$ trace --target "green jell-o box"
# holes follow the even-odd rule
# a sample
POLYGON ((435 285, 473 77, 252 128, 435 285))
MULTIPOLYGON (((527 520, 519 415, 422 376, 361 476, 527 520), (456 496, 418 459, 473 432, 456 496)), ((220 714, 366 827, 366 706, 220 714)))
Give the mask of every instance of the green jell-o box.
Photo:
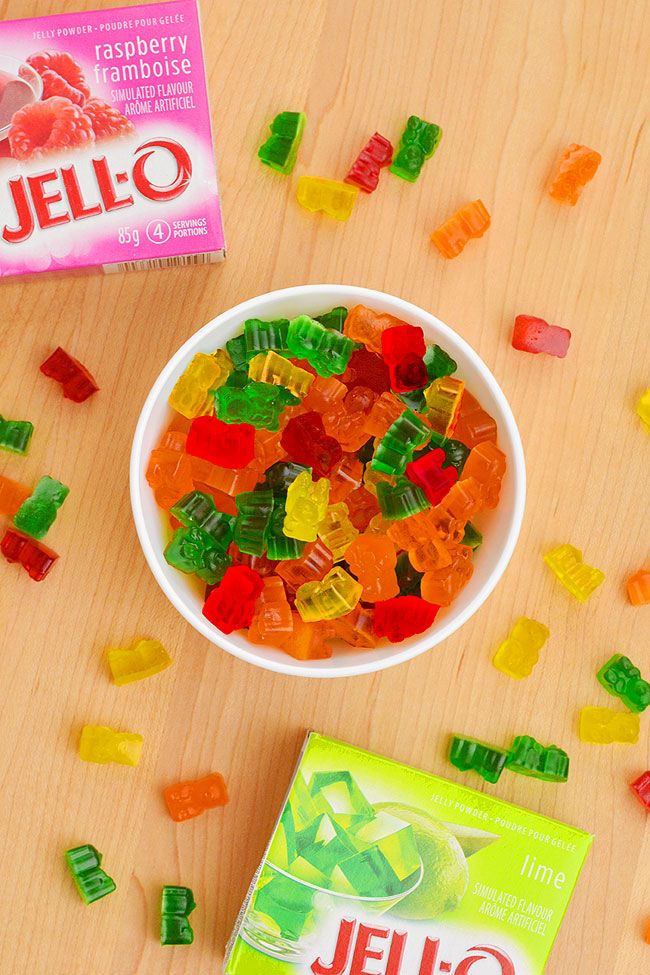
POLYGON ((581 830, 336 740, 312 733, 308 736, 284 807, 228 945, 224 975, 541 975, 593 838, 581 830))

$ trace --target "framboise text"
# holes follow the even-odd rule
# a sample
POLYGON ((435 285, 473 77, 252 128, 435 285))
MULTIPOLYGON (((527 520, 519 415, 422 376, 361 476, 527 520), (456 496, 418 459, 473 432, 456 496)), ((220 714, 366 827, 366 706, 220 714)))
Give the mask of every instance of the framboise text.
POLYGON ((17 244, 29 239, 37 227, 43 230, 112 212, 133 206, 136 202, 135 193, 150 201, 164 203, 180 197, 188 188, 192 175, 191 159, 185 148, 174 140, 163 138, 146 141, 136 149, 130 170, 112 172, 105 155, 83 163, 91 167, 93 190, 84 196, 81 188, 76 164, 44 171, 34 175, 14 177, 7 182, 17 219, 14 225, 6 223, 1 234, 6 243, 17 244), (176 173, 171 182, 164 186, 154 184, 146 173, 146 161, 157 152, 164 152, 171 155, 176 164, 176 173))
MULTIPOLYGON (((403 965, 408 937, 406 933, 384 927, 372 926, 352 920, 342 919, 332 959, 318 958, 311 965, 312 975, 380 975, 416 975, 416 969, 410 963, 408 969, 403 965), (372 963, 372 969, 367 968, 367 963, 372 963)), ((464 958, 456 963, 445 959, 440 940, 427 937, 418 953, 419 964, 417 975, 437 975, 444 972, 453 975, 506 975, 517 975, 515 967, 509 956, 500 949, 489 945, 477 945, 468 949, 464 958)))

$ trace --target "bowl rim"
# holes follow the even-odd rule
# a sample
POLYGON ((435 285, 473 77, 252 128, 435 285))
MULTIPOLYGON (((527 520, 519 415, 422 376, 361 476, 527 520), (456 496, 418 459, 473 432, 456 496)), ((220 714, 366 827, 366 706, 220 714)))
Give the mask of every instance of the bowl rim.
POLYGON ((408 661, 432 649, 457 631, 483 604, 491 594, 508 566, 521 530, 526 500, 526 473, 524 451, 516 420, 508 401, 494 375, 480 356, 464 338, 430 312, 407 300, 387 292, 350 284, 321 283, 295 286, 274 290, 247 299, 222 311, 186 340, 160 371, 148 394, 138 417, 130 455, 130 495, 132 512, 137 534, 146 561, 158 584, 171 603, 192 627, 216 646, 236 657, 263 669, 290 676, 324 678, 360 676, 378 672, 408 661), (191 351, 200 344, 205 336, 217 330, 223 318, 240 317, 243 323, 249 311, 268 301, 288 299, 299 294, 309 297, 320 295, 324 290, 335 303, 349 300, 351 292, 360 303, 371 305, 373 301, 397 303, 404 318, 432 320, 438 332, 460 348, 480 374, 498 404, 512 444, 513 472, 515 483, 513 510, 509 528, 499 555, 485 583, 465 608, 445 622, 437 632, 433 642, 422 639, 380 659, 373 658, 369 649, 367 662, 349 664, 336 662, 336 656, 320 663, 328 666, 319 668, 286 655, 286 661, 264 657, 258 652, 239 646, 201 617, 196 616, 166 578, 158 563, 157 553, 147 530, 141 495, 141 478, 143 441, 150 417, 165 385, 191 351))

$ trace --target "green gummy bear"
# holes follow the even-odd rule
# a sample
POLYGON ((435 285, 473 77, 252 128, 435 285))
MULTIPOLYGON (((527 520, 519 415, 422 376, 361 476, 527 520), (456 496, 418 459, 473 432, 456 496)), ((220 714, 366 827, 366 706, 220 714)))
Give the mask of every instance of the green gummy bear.
POLYGON ((164 550, 164 556, 169 565, 187 574, 195 574, 209 585, 213 585, 221 580, 233 560, 212 537, 198 527, 183 527, 176 530, 172 539, 164 550))
POLYGON ((170 508, 170 513, 186 527, 195 527, 208 534, 222 551, 226 551, 233 537, 233 516, 218 511, 212 497, 204 492, 194 491, 183 497, 170 508))
POLYGON ((465 527, 464 534, 460 544, 470 547, 475 552, 481 545, 483 541, 482 533, 470 522, 468 522, 465 527))
POLYGON ((247 360, 251 359, 257 354, 272 350, 281 355, 287 356, 290 352, 287 343, 287 336, 289 325, 289 319, 281 319, 268 321, 257 319, 249 319, 244 322, 244 334, 247 360))
POLYGON ((339 332, 343 332, 343 326, 348 314, 348 309, 343 306, 337 306, 322 315, 315 316, 315 320, 327 328, 335 330, 339 332))
POLYGON ((262 163, 279 172, 286 175, 291 174, 295 166, 299 147, 306 122, 306 117, 304 113, 284 111, 275 116, 270 125, 271 135, 258 150, 258 156, 262 163))
POLYGON ((69 488, 57 480, 45 475, 39 481, 31 496, 25 500, 16 513, 13 519, 14 526, 20 531, 36 539, 44 539, 56 518, 58 510, 62 505, 69 493, 69 488))
POLYGON ((421 592, 421 581, 424 574, 414 568, 409 559, 408 552, 403 552, 397 557, 396 570, 397 581, 400 589, 400 595, 413 595, 420 596, 421 592))
POLYGON ((486 781, 495 783, 499 780, 510 754, 506 751, 473 739, 453 735, 451 742, 449 757, 451 764, 462 771, 474 771, 486 781))
POLYGON ((415 450, 422 447, 429 439, 432 430, 408 408, 404 413, 393 422, 378 445, 371 463, 371 468, 393 475, 402 475, 415 450))
POLYGON ((377 497, 382 515, 388 520, 400 520, 424 510, 430 506, 428 500, 421 489, 406 478, 398 478, 397 482, 394 487, 383 481, 377 482, 377 497))
POLYGON ((162 888, 161 903, 161 930, 160 939, 161 945, 192 945, 194 938, 194 934, 188 918, 196 906, 192 890, 186 887, 167 885, 162 888))
POLYGON ((334 330, 325 327, 320 323, 306 315, 301 315, 291 320, 288 332, 288 343, 291 355, 299 359, 305 359, 323 378, 344 373, 355 345, 353 341, 334 330))
POLYGON ((86 905, 90 904, 117 890, 114 882, 101 867, 102 856, 94 846, 87 844, 65 851, 65 859, 79 894, 86 905))
POLYGON ((641 677, 640 671, 627 656, 615 653, 597 673, 597 679, 608 693, 619 698, 629 710, 635 713, 642 713, 650 704, 650 684, 641 677))
POLYGON ((248 371, 248 366, 246 348, 246 342, 244 334, 241 334, 226 342, 226 349, 233 363, 235 371, 248 371))
POLYGON ((554 745, 546 747, 542 745, 530 736, 516 736, 507 758, 506 767, 510 771, 551 782, 567 782, 569 769, 569 757, 566 752, 554 745))
POLYGON ((283 529, 286 512, 285 504, 281 496, 274 496, 274 504, 267 530, 267 557, 272 560, 294 560, 300 558, 307 543, 285 535, 283 529))
POLYGON ((22 455, 27 454, 32 436, 34 431, 34 426, 30 421, 8 420, 0 416, 0 448, 15 453, 22 455))
POLYGON ((280 429, 280 417, 287 405, 286 398, 289 393, 281 387, 262 382, 250 381, 242 388, 223 385, 214 391, 216 414, 221 421, 234 424, 247 423, 258 429, 266 429, 274 432, 280 429))
POLYGON ((306 472, 312 473, 310 468, 292 461, 278 461, 266 470, 265 479, 268 486, 272 489, 275 496, 282 495, 286 495, 289 487, 299 474, 306 472))
POLYGON ((267 547, 267 535, 274 504, 273 493, 270 489, 250 492, 243 492, 236 496, 237 514, 234 529, 234 542, 242 553, 260 556, 264 553, 267 547))
POLYGON ((390 166, 390 172, 409 182, 414 182, 418 179, 424 162, 432 156, 440 141, 442 134, 440 127, 433 123, 429 123, 412 114, 408 119, 396 153, 390 166))
POLYGON ((427 368, 428 377, 432 382, 436 379, 451 375, 456 372, 458 367, 456 362, 446 351, 436 344, 432 346, 428 346, 424 356, 424 361, 427 368))

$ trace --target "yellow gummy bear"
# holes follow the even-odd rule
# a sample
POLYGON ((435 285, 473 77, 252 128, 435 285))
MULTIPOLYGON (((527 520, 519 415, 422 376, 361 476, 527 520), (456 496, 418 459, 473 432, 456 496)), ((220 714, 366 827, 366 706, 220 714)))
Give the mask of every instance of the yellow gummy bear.
POLYGON ((606 578, 603 572, 584 563, 582 559, 582 552, 569 544, 562 544, 544 555, 544 560, 564 587, 576 598, 581 602, 585 602, 595 590, 606 578))
POLYGON ((646 430, 650 433, 650 387, 643 394, 639 400, 636 409, 637 413, 644 425, 646 430))
POLYGON ((119 686, 147 678, 161 672, 172 664, 172 660, 161 643, 155 640, 143 640, 136 641, 130 648, 112 648, 108 650, 107 656, 114 683, 119 686))
POLYGON ((493 660, 494 666, 503 673, 516 679, 523 679, 529 676, 538 660, 540 651, 550 635, 548 628, 542 624, 532 619, 522 617, 518 619, 514 625, 510 635, 498 648, 493 660))
POLYGON ((322 212, 340 221, 345 221, 350 217, 359 191, 358 188, 342 182, 304 175, 299 178, 297 186, 297 200, 302 207, 311 212, 322 212))
POLYGON ((465 383, 450 376, 446 376, 435 380, 426 389, 424 394, 428 409, 426 414, 433 430, 446 437, 453 425, 464 391, 465 383))
POLYGON ((336 566, 321 580, 305 583, 296 590, 295 606, 304 622, 310 622, 335 619, 348 614, 353 610, 359 601, 363 588, 355 579, 340 566, 336 566))
MULTIPOLYGON (((212 403, 209 393, 210 389, 217 388, 225 382, 229 375, 228 364, 223 358, 198 352, 192 359, 182 374, 176 382, 169 397, 169 404, 173 409, 187 418, 192 419, 205 413, 211 408, 212 403)), ((232 371, 232 364, 230 357, 226 354, 229 364, 232 371)))
POLYGON ((639 739, 640 724, 639 715, 635 713, 614 711, 608 708, 596 707, 586 707, 581 710, 580 717, 579 735, 583 742, 600 744, 623 743, 635 744, 639 739))
POLYGON ((324 517, 318 528, 318 534, 322 541, 331 551, 334 562, 338 561, 343 558, 345 552, 353 540, 358 536, 359 532, 349 519, 349 510, 345 502, 339 502, 328 507, 324 517))
POLYGON ((301 399, 305 397, 311 385, 314 378, 312 374, 294 365, 285 358, 274 351, 270 350, 265 353, 259 353, 252 358, 249 363, 249 378, 252 380, 285 387, 294 395, 301 399))
POLYGON ((83 726, 79 746, 79 756, 83 761, 100 764, 116 763, 133 767, 137 766, 140 760, 143 744, 143 738, 138 734, 119 732, 104 726, 83 726))
POLYGON ((288 488, 285 506, 286 514, 283 527, 283 533, 287 536, 311 543, 316 540, 319 526, 327 512, 330 489, 330 481, 326 478, 322 478, 313 483, 310 471, 304 471, 298 475, 288 488))

